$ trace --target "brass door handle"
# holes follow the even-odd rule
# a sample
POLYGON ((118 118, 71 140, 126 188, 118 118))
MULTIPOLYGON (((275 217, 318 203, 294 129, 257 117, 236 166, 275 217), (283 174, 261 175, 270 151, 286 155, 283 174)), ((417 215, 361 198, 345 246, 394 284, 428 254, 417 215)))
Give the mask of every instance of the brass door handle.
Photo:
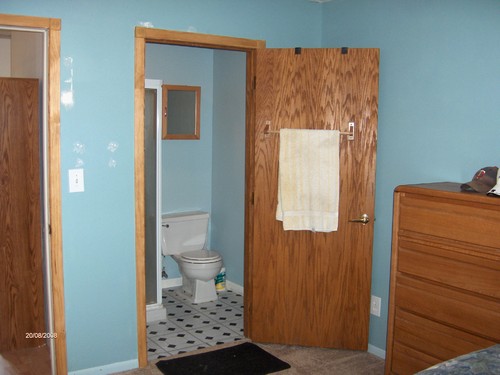
POLYGON ((370 220, 368 214, 362 214, 360 218, 356 219, 350 219, 349 222, 358 222, 364 224, 362 225, 366 225, 370 220))

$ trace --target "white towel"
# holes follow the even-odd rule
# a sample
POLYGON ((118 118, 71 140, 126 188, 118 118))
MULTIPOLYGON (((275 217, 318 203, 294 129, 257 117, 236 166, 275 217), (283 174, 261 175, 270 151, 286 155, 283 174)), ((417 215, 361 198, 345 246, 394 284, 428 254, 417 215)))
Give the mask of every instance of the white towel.
POLYGON ((280 147, 278 185, 278 202, 276 214, 276 219, 282 221, 284 230, 308 230, 316 232, 329 232, 338 230, 339 182, 339 142, 340 134, 338 130, 286 129, 280 129, 280 147))

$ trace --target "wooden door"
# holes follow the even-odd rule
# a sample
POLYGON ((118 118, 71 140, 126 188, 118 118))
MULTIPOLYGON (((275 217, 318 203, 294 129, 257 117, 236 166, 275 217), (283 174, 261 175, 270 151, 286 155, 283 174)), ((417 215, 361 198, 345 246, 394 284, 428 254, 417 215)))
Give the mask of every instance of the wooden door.
POLYGON ((264 49, 257 52, 255 93, 256 107, 252 184, 253 188, 253 203, 249 204, 250 234, 248 246, 245 303, 245 332, 253 341, 362 350, 367 350, 369 322, 375 181, 375 158, 376 154, 379 51, 375 49, 301 49, 264 49), (355 140, 349 140, 342 134, 340 141, 340 183, 338 232, 316 233, 308 231, 283 231, 282 222, 276 220, 279 134, 264 135, 268 124, 273 131, 283 128, 335 129, 348 132, 349 122, 355 122, 355 140), (367 225, 349 220, 357 218, 366 213, 371 219, 367 225))
POLYGON ((41 336, 45 331, 43 282, 42 277, 42 263, 40 165, 38 80, 32 79, 0 78, 0 351, 39 346, 46 341, 41 336))

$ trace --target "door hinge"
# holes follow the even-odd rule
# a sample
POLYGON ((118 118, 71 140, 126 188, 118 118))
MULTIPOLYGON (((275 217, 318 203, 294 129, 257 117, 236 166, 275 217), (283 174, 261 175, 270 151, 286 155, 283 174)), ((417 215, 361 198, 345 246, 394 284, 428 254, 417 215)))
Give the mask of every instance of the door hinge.
POLYGON ((251 193, 251 197, 250 201, 251 205, 254 205, 254 192, 251 193))
POLYGON ((51 235, 52 233, 51 225, 49 223, 48 228, 48 234, 51 235))

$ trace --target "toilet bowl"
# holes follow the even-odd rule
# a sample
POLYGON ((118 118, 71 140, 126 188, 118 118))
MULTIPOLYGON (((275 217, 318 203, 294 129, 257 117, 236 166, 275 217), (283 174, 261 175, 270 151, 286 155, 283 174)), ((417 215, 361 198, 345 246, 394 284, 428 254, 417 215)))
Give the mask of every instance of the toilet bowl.
POLYGON ((186 298, 193 303, 202 303, 217 300, 218 298, 215 287, 214 279, 221 270, 223 263, 222 257, 216 251, 205 249, 208 227, 209 214, 201 211, 196 211, 192 212, 187 212, 171 214, 164 214, 162 217, 162 251, 164 255, 170 255, 177 262, 183 281, 182 290, 186 298))
POLYGON ((182 289, 188 299, 194 303, 202 303, 217 300, 218 298, 216 291, 214 279, 220 271, 223 263, 220 255, 214 251, 209 251, 216 256, 215 260, 208 260, 200 258, 196 259, 186 258, 183 256, 172 256, 179 266, 183 281, 182 289))

